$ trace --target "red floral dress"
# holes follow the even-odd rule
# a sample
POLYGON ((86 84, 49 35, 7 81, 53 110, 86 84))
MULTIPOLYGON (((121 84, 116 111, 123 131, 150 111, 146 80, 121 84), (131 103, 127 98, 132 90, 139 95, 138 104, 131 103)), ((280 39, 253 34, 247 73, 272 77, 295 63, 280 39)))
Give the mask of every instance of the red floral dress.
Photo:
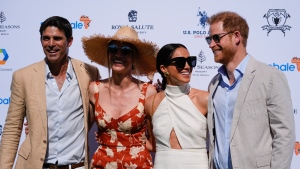
MULTIPOLYGON (((98 148, 95 152, 93 156, 92 162, 92 168, 117 169, 146 169, 153 168, 152 159, 150 154, 146 148, 146 137, 145 133, 146 129, 146 118, 144 112, 145 97, 148 85, 147 83, 144 83, 141 92, 137 106, 127 113, 117 119, 112 117, 104 111, 98 102, 99 92, 95 90, 94 98, 95 96, 95 119, 98 125, 100 133, 99 138, 100 144, 98 148)), ((99 85, 100 81, 95 83, 99 85)))

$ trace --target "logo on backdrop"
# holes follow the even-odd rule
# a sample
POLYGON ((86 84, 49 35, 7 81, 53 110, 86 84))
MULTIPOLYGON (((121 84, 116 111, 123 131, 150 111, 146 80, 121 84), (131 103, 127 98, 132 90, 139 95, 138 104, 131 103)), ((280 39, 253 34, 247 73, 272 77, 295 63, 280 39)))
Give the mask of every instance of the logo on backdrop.
POLYGON ((0 11, 0 35, 9 35, 9 31, 16 29, 20 29, 20 25, 6 24, 3 23, 6 22, 7 19, 4 12, 2 11, 0 11))
POLYGON ((291 72, 296 71, 300 72, 300 58, 296 57, 294 57, 291 59, 291 63, 273 63, 268 65, 275 67, 280 70, 284 72, 291 72))
POLYGON ((197 64, 195 68, 194 69, 194 73, 191 75, 196 76, 210 76, 210 74, 213 74, 213 77, 217 72, 217 71, 220 67, 221 66, 214 65, 202 64, 206 61, 206 57, 203 51, 201 50, 198 55, 197 58, 197 64), (211 73, 214 71, 216 73, 211 73))
MULTIPOLYGON (((6 50, 4 49, 0 49, 0 66, 3 65, 5 65, 7 61, 9 58, 9 56, 6 50)), ((0 71, 12 71, 12 68, 6 68, 0 67, 0 71)))
MULTIPOLYGON (((85 28, 83 29, 88 29, 92 20, 90 20, 88 16, 84 15, 82 15, 79 19, 79 21, 71 22, 70 22, 72 29, 81 29, 85 28)), ((42 21, 41 24, 43 23, 42 21)))
POLYGON ((300 72, 300 58, 294 57, 293 57, 291 61, 292 63, 296 64, 298 72, 300 72))
POLYGON ((0 55, 4 55, 3 56, 3 59, 2 56, 0 56, 0 65, 4 65, 8 59, 9 57, 9 56, 6 51, 5 49, 0 49, 0 55))
POLYGON ((206 58, 202 50, 201 50, 199 54, 198 55, 197 60, 202 64, 206 59, 206 58))
MULTIPOLYGON (((146 34, 148 30, 149 31, 154 30, 154 25, 150 24, 132 24, 134 23, 138 23, 137 20, 138 11, 134 10, 130 10, 127 15, 128 23, 124 24, 117 24, 111 25, 111 29, 114 30, 116 30, 122 27, 123 26, 129 26, 135 29, 138 34, 146 34)), ((141 19, 138 20, 141 21, 141 19)))
POLYGON ((136 22, 137 20, 137 11, 135 10, 130 10, 128 14, 128 18, 129 22, 136 22))
POLYGON ((206 11, 201 11, 200 7, 198 7, 197 13, 196 18, 197 16, 197 27, 194 28, 189 30, 183 30, 183 34, 186 35, 191 35, 195 37, 193 38, 204 38, 208 36, 209 34, 208 26, 207 21, 209 19, 208 15, 206 11))
POLYGON ((300 153, 300 144, 297 140, 297 142, 295 142, 294 151, 296 156, 298 156, 300 153))
POLYGON ((84 26, 84 29, 88 29, 90 25, 90 22, 93 20, 90 20, 88 16, 82 15, 79 19, 79 21, 71 22, 72 29, 83 29, 84 26))
POLYGON ((0 98, 0 105, 3 104, 9 104, 10 102, 10 97, 6 98, 0 98))
POLYGON ((92 20, 90 20, 88 16, 83 15, 80 17, 80 21, 84 23, 85 30, 86 29, 88 29, 90 25, 89 25, 92 20))
POLYGON ((202 29, 205 29, 208 24, 207 22, 208 18, 206 11, 201 12, 200 7, 198 9, 197 17, 201 17, 199 19, 198 27, 199 26, 201 25, 202 29))
POLYGON ((263 17, 267 19, 268 25, 261 26, 263 30, 267 30, 267 37, 271 31, 274 30, 279 30, 283 32, 283 33, 285 37, 285 32, 286 30, 290 30, 291 26, 287 25, 286 26, 286 22, 287 18, 290 18, 290 16, 286 11, 285 9, 269 9, 268 11, 263 17))

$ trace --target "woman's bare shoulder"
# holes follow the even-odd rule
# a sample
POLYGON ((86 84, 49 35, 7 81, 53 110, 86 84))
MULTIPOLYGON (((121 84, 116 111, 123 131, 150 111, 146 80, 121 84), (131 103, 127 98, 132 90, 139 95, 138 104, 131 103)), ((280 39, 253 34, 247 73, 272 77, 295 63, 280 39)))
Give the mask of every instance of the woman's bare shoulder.
POLYGON ((197 98, 197 99, 200 103, 207 104, 208 99, 209 95, 209 92, 204 90, 200 90, 195 88, 192 88, 191 92, 191 96, 197 98))

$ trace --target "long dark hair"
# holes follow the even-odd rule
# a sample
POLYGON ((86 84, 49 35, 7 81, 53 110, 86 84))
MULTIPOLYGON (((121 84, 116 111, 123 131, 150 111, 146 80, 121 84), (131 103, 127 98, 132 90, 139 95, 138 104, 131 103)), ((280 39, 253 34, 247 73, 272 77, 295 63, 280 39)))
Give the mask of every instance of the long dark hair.
POLYGON ((166 88, 166 84, 167 82, 166 77, 165 77, 163 72, 161 71, 160 66, 162 65, 166 66, 166 65, 170 60, 171 59, 173 54, 176 49, 182 47, 186 49, 187 49, 183 44, 175 43, 171 43, 163 46, 158 52, 156 59, 156 68, 160 75, 161 75, 162 79, 162 86, 161 86, 163 90, 166 88))

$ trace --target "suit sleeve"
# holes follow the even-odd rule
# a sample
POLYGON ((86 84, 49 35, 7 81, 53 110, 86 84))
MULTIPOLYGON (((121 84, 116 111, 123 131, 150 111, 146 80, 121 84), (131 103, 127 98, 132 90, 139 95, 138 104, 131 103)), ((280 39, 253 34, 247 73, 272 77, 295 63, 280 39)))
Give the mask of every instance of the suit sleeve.
POLYGON ((270 89, 267 104, 268 111, 271 131, 273 135, 272 150, 271 168, 274 169, 289 169, 290 167, 293 154, 293 149, 295 140, 295 136, 294 117, 292 103, 289 86, 286 78, 284 74, 280 71, 276 70, 272 75, 270 82, 270 89))
POLYGON ((3 169, 11 169, 14 163, 20 140, 25 114, 25 94, 22 83, 22 79, 23 77, 15 72, 12 77, 11 90, 10 103, 4 127, 2 138, 2 142, 0 150, 0 168, 3 169))

